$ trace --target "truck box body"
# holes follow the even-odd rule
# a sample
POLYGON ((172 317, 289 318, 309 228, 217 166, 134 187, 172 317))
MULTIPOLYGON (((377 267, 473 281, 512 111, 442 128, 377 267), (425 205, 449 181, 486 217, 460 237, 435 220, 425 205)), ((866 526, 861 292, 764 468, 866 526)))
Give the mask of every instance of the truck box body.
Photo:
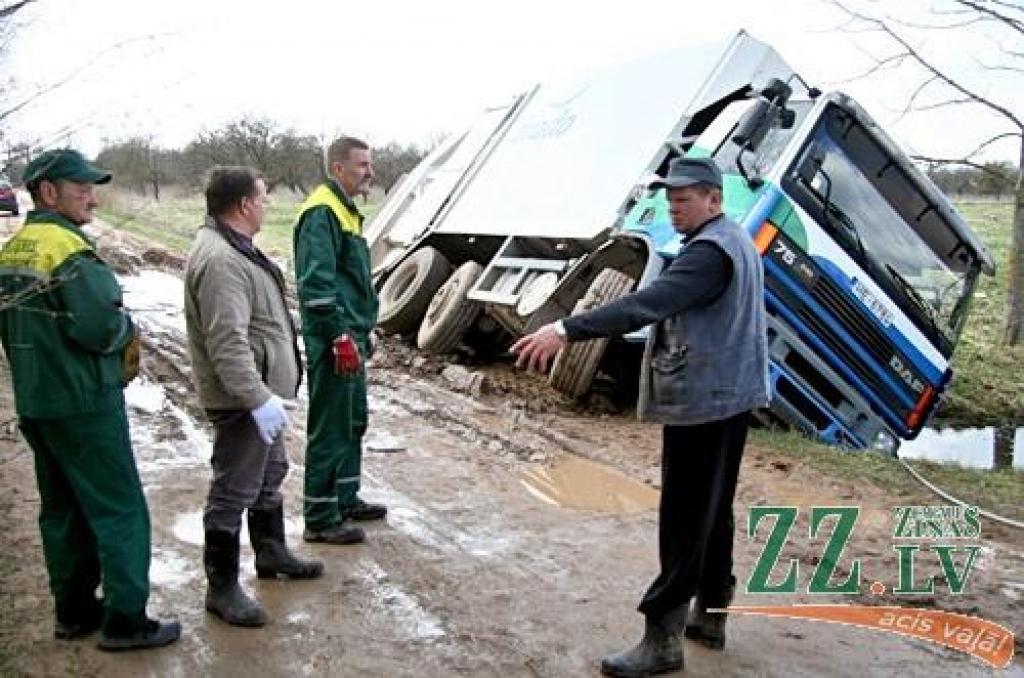
MULTIPOLYGON (((679 252, 680 240, 669 222, 664 191, 647 190, 649 180, 680 154, 713 156, 724 172, 725 212, 748 230, 764 257, 773 397, 771 414, 830 443, 894 450, 898 439, 916 436, 951 378, 949 364, 979 272, 993 270, 992 258, 948 202, 857 104, 841 93, 820 96, 808 88, 773 49, 742 32, 727 40, 635 61, 591 77, 541 85, 474 126, 445 174, 443 163, 431 173, 448 178, 444 188, 401 223, 388 260, 374 263, 383 283, 415 250, 428 248, 454 266, 476 261, 473 285, 453 298, 452 285, 422 290, 433 297, 423 325, 434 323, 440 310, 460 304, 477 306, 514 336, 555 318, 605 301, 632 285, 644 286, 679 252), (611 269, 624 275, 626 288, 611 291, 601 271, 611 269)), ((564 350, 552 373, 553 385, 578 396, 599 366, 604 345, 564 350)), ((387 237, 393 226, 375 224, 380 237, 387 237)), ((624 339, 641 342, 644 331, 624 339)))

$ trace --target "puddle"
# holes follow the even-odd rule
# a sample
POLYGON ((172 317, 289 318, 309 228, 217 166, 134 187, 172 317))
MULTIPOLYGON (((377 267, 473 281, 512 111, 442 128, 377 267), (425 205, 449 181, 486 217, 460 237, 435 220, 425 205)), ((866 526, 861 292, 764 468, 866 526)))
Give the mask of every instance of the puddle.
POLYGON ((657 508, 660 496, 659 492, 603 465, 579 458, 569 458, 552 467, 537 466, 528 469, 521 474, 520 481, 529 493, 546 503, 565 508, 583 509, 619 513, 633 513, 657 508))
POLYGON ((163 408, 166 397, 162 387, 149 381, 144 375, 140 375, 127 386, 124 390, 125 401, 128 406, 150 415, 160 412, 163 408))
POLYGON ((151 333, 159 333, 160 330, 172 332, 182 336, 186 333, 183 306, 184 293, 182 280, 173 275, 160 271, 146 269, 134 276, 118 276, 124 295, 124 304, 141 326, 151 333))
POLYGON ((376 431, 370 430, 364 438, 364 449, 367 451, 385 453, 401 452, 406 450, 407 448, 402 439, 386 431, 376 431))
POLYGON ((197 426, 190 416, 165 396, 162 388, 158 387, 161 407, 155 411, 147 410, 145 405, 155 405, 158 393, 142 383, 131 404, 130 418, 132 442, 140 472, 148 477, 158 470, 172 468, 208 467, 211 450, 211 443, 206 433, 197 426))
POLYGON ((180 515, 175 521, 171 531, 177 539, 183 542, 194 545, 203 546, 205 537, 204 531, 202 510, 180 515))
POLYGON ((159 548, 154 550, 151 561, 150 570, 150 579, 152 584, 167 588, 180 588, 186 585, 194 578, 198 576, 197 563, 184 558, 174 551, 159 548))
POLYGON ((1024 428, 997 427, 965 429, 924 429, 915 440, 902 442, 898 452, 899 457, 939 462, 956 463, 966 467, 987 470, 995 468, 1024 470, 1024 428))
POLYGON ((441 620, 423 608, 415 598, 390 582, 387 574, 376 562, 368 562, 363 575, 374 597, 381 601, 383 606, 396 620, 412 639, 430 640, 446 635, 441 620))
POLYGON ((378 479, 363 471, 373 489, 367 496, 371 499, 385 503, 388 507, 388 525, 401 532, 420 544, 434 548, 444 553, 467 554, 480 558, 492 558, 508 552, 518 543, 518 539, 504 533, 504 530, 482 526, 478 532, 469 532, 446 520, 442 512, 431 510, 419 504, 406 495, 386 486, 378 479))

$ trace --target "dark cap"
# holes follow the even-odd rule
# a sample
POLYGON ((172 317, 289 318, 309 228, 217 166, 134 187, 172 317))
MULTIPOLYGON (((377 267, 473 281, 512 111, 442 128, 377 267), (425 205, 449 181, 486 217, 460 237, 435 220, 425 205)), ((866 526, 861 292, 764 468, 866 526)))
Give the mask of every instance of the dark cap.
POLYGON ((651 189, 666 188, 680 188, 700 184, 706 184, 722 188, 722 174, 713 159, 705 157, 700 158, 682 157, 671 161, 667 174, 664 178, 659 178, 649 184, 651 189))
POLYGON ((23 174, 23 183, 28 186, 33 186, 44 180, 54 181, 64 179, 79 183, 96 184, 107 184, 112 178, 112 174, 97 168, 87 161, 81 153, 72 149, 51 149, 34 158, 26 167, 23 174))

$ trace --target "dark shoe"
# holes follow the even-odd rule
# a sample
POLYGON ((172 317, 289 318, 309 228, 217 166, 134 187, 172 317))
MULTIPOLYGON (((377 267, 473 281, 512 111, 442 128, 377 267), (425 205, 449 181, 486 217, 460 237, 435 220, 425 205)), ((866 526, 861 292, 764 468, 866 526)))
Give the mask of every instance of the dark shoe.
POLYGON ((314 530, 310 528, 306 528, 303 535, 304 541, 312 543, 324 543, 338 545, 346 545, 360 543, 365 540, 365 534, 362 529, 355 527, 350 527, 340 524, 321 530, 314 530))
POLYGON ((712 649, 723 649, 725 644, 725 626, 727 618, 727 613, 710 613, 706 610, 727 607, 733 600, 735 589, 734 577, 729 585, 710 594, 698 594, 688 618, 685 630, 686 637, 712 649))
POLYGON ((92 634, 102 626, 103 618, 103 610, 102 601, 89 594, 89 598, 79 603, 57 606, 56 618, 54 630, 54 637, 59 640, 75 640, 92 634))
POLYGON ((644 637, 637 646, 627 651, 606 657, 602 660, 601 669, 603 675, 621 678, 638 678, 681 670, 684 665, 682 644, 678 635, 665 629, 663 625, 647 620, 644 637))
POLYGON ((162 647, 171 644, 179 638, 181 630, 180 623, 176 621, 167 622, 145 618, 142 622, 126 623, 127 619, 113 612, 104 627, 97 645, 101 650, 110 651, 121 651, 162 647))
POLYGON ((355 503, 341 508, 341 513, 343 520, 366 521, 381 520, 385 518, 387 510, 384 505, 365 502, 362 499, 356 498, 355 503))
POLYGON ((232 625, 247 627, 260 627, 266 623, 266 616, 260 605, 246 594, 238 583, 239 535, 221 531, 210 530, 205 533, 204 564, 208 580, 208 586, 205 602, 206 609, 232 625))
POLYGON ((323 563, 315 560, 300 560, 286 547, 285 538, 283 506, 274 509, 266 510, 249 509, 248 520, 250 538, 255 554, 255 566, 259 579, 274 578, 279 574, 296 579, 311 579, 320 577, 323 573, 323 563))

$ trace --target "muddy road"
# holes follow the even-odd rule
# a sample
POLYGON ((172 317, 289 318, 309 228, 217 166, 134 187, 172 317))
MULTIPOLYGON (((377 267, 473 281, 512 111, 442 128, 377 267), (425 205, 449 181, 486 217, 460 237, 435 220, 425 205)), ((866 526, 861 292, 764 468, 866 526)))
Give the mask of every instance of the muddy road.
MULTIPOLYGON (((208 481, 209 433, 192 397, 184 348, 180 281, 173 273, 173 262, 106 235, 130 254, 127 265, 142 274, 122 277, 130 304, 146 335, 143 377, 128 390, 135 450, 153 518, 152 614, 180 618, 184 633, 179 643, 161 650, 114 656, 96 651, 93 638, 69 643, 52 640, 52 614, 35 520, 38 505, 29 452, 17 434, 5 364, 0 392, 0 522, 0 647, 7 672, 30 675, 143 676, 298 676, 585 676, 598 675, 598 658, 636 641, 642 624, 634 605, 656 571, 659 430, 623 416, 580 413, 558 402, 540 381, 500 367, 488 370, 483 388, 466 390, 396 341, 389 341, 375 361, 371 385, 371 429, 366 442, 363 495, 390 506, 386 523, 369 525, 367 543, 343 548, 301 544, 301 490, 305 395, 294 404, 288 435, 291 470, 284 487, 290 541, 301 553, 325 560, 325 578, 301 582, 256 580, 250 547, 243 537, 243 584, 259 597, 272 621, 262 630, 234 629, 205 613, 201 513, 208 481), (146 263, 166 266, 163 272, 146 269, 146 263)), ((747 617, 731 619, 725 653, 685 643, 688 675, 746 676, 991 675, 982 663, 934 645, 870 631, 810 622, 747 617)), ((747 448, 736 505, 738 517, 755 504, 861 505, 863 522, 849 549, 864 560, 865 572, 894 572, 890 510, 899 503, 937 503, 923 497, 896 498, 865 484, 827 477, 755 446, 747 448)), ((985 547, 968 592, 954 600, 947 594, 920 603, 973 613, 1022 630, 1024 551, 1021 534, 984 524, 985 547)), ((735 569, 742 578, 749 574, 763 544, 744 537, 741 517, 735 569)), ((792 555, 811 566, 821 549, 804 538, 789 546, 792 555)), ((1024 676, 1019 657, 1007 675, 1024 676)), ((772 602, 807 602, 798 596, 772 602)))

